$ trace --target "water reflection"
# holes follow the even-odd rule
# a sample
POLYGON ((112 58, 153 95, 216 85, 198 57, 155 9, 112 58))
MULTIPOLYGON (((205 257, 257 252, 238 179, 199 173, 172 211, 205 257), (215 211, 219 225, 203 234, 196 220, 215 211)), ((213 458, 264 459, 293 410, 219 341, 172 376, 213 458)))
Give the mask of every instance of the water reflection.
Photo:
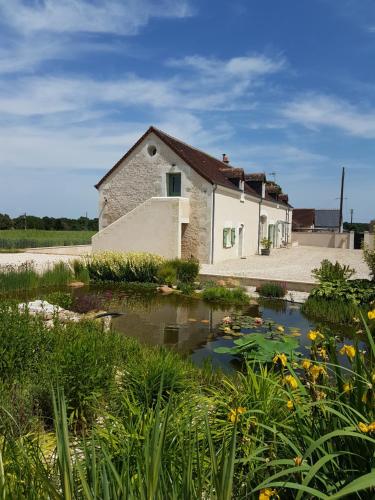
MULTIPOLYGON (((219 327, 224 316, 230 315, 235 311, 251 317, 259 316, 273 321, 284 326, 286 334, 295 335, 297 330, 301 333, 299 351, 308 356, 311 343, 307 338, 307 332, 313 328, 320 328, 328 325, 314 324, 301 313, 299 305, 279 300, 261 300, 259 304, 242 307, 231 307, 214 304, 176 294, 164 295, 151 291, 140 290, 135 288, 91 286, 68 291, 73 294, 73 309, 82 313, 92 310, 103 310, 124 313, 123 315, 113 319, 113 327, 125 335, 135 337, 140 341, 152 345, 164 345, 192 358, 194 363, 201 365, 209 359, 214 366, 228 371, 238 367, 238 360, 228 354, 218 354, 213 351, 220 346, 233 347, 233 339, 222 334, 219 327)), ((353 337, 354 331, 346 326, 330 326, 331 331, 342 339, 353 337)), ((28 300, 41 297, 35 290, 35 297, 28 297, 28 300)))

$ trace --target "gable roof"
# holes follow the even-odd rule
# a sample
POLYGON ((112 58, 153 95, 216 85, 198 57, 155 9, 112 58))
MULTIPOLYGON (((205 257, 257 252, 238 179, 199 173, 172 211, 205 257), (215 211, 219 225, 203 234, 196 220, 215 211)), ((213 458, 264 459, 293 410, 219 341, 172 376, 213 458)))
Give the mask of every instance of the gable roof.
MULTIPOLYGON (((149 135, 153 133, 162 141, 177 155, 205 179, 212 184, 216 184, 237 191, 241 190, 229 179, 244 179, 245 176, 243 168, 235 168, 222 161, 171 136, 160 130, 155 127, 151 126, 127 152, 104 176, 95 186, 98 189, 101 185, 118 167, 137 147, 149 135)), ((260 198, 259 194, 249 185, 246 182, 244 186, 245 193, 260 198)), ((275 200, 266 196, 267 200, 275 202, 275 200)), ((280 204, 290 206, 289 204, 281 202, 280 204)))

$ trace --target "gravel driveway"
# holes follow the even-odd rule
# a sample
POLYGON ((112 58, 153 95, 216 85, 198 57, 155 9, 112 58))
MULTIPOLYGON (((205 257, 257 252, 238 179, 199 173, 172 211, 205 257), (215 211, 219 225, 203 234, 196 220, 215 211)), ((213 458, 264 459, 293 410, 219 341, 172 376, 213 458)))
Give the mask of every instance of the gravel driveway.
POLYGON ((29 253, 25 252, 23 253, 0 253, 0 268, 4 266, 10 265, 14 265, 16 266, 26 262, 33 262, 37 271, 41 271, 47 268, 54 263, 64 261, 65 263, 80 257, 75 256, 48 254, 43 254, 29 253))
POLYGON ((245 259, 230 260, 212 265, 201 265, 201 274, 208 274, 239 277, 264 278, 272 280, 289 281, 314 282, 314 280, 311 275, 311 270, 320 266, 322 259, 328 259, 333 262, 338 261, 342 264, 346 264, 356 270, 355 278, 369 278, 369 271, 367 265, 363 262, 361 250, 352 250, 302 246, 286 249, 273 249, 270 256, 266 256, 252 255, 245 259))

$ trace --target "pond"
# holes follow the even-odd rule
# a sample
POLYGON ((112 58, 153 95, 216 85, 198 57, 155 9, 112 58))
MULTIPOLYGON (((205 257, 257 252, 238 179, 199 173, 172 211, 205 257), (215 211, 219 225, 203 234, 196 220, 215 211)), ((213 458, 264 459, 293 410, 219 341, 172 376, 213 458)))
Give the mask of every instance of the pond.
MULTIPOLYGON (((217 347, 233 345, 233 339, 228 339, 219 328, 223 318, 235 312, 253 317, 261 317, 266 320, 271 320, 285 327, 285 332, 300 331, 300 351, 308 357, 311 343, 307 336, 308 331, 319 326, 313 322, 308 320, 301 312, 299 305, 280 300, 264 300, 258 305, 237 307, 213 304, 204 301, 175 294, 165 295, 153 292, 114 287, 89 287, 73 290, 74 298, 73 309, 83 312, 93 309, 102 309, 124 314, 112 320, 113 327, 125 335, 135 337, 144 343, 152 345, 162 345, 189 356, 195 364, 200 366, 209 360, 214 367, 219 367, 227 371, 236 369, 238 361, 234 356, 227 354, 219 354, 214 351, 217 347)), ((349 344, 354 331, 347 327, 329 327, 349 344)))

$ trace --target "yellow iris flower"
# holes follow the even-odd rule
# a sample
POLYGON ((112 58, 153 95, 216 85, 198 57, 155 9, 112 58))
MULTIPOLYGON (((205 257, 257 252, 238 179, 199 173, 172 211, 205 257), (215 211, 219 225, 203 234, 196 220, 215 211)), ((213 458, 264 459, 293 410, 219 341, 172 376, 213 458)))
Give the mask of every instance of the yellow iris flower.
POLYGON ((276 490, 268 488, 266 488, 261 490, 259 496, 259 500, 269 500, 273 498, 275 499, 279 499, 279 497, 277 494, 276 490))
POLYGON ((298 385, 298 383, 296 379, 291 375, 287 375, 284 379, 284 381, 292 390, 297 389, 298 385))
POLYGON ((307 336, 308 336, 309 340, 314 341, 318 339, 319 338, 323 339, 324 337, 319 331, 311 330, 310 330, 307 336))
POLYGON ((351 361, 355 356, 356 352, 356 351, 354 347, 350 345, 344 345, 339 351, 341 355, 342 355, 346 354, 351 361))
POLYGON ((292 400, 288 400, 287 404, 287 408, 290 410, 293 410, 294 408, 294 404, 292 400))
POLYGON ((284 368, 287 364, 287 356, 283 353, 279 354, 276 354, 273 359, 273 363, 276 365, 279 360, 282 365, 284 368))
POLYGON ((303 359, 302 365, 301 365, 304 370, 308 370, 310 368, 311 364, 312 364, 310 360, 306 359, 304 361, 303 359))
POLYGON ((243 414, 247 411, 246 408, 242 407, 238 407, 238 408, 230 410, 230 411, 228 414, 228 419, 231 423, 235 423, 239 418, 239 416, 243 414))

